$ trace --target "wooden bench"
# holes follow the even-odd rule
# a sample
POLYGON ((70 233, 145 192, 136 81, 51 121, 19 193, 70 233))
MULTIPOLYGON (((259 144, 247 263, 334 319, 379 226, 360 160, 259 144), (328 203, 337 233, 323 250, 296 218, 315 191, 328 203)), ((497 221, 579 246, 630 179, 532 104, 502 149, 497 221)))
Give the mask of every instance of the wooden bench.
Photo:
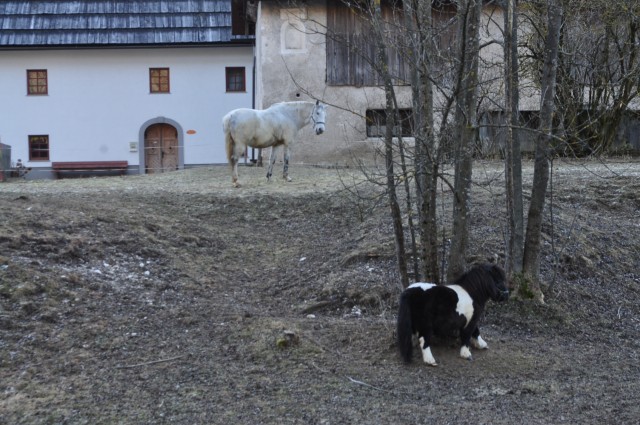
POLYGON ((57 178, 61 178, 62 173, 67 173, 77 177, 93 174, 112 173, 117 171, 121 175, 126 174, 128 167, 128 161, 80 161, 76 162, 52 162, 52 169, 56 177, 57 178))

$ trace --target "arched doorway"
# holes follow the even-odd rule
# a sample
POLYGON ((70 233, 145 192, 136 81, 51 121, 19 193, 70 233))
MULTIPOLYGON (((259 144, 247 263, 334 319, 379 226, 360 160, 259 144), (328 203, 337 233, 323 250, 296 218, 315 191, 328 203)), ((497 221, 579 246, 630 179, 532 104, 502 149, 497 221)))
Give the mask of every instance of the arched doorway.
POLYGON ((152 124, 145 130, 144 139, 144 156, 145 172, 149 174, 178 170, 179 166, 179 141, 177 129, 172 125, 165 123, 152 124))

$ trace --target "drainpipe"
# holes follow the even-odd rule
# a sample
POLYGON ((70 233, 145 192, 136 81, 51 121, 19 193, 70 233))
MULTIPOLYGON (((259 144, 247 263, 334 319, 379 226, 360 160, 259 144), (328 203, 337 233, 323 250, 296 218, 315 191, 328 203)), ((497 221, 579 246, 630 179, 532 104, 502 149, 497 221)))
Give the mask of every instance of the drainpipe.
MULTIPOLYGON (((254 47, 253 67, 252 70, 252 109, 255 109, 256 88, 256 62, 255 45, 254 47)), ((251 156, 251 163, 256 164, 257 160, 255 157, 255 148, 250 148, 252 149, 251 156)))

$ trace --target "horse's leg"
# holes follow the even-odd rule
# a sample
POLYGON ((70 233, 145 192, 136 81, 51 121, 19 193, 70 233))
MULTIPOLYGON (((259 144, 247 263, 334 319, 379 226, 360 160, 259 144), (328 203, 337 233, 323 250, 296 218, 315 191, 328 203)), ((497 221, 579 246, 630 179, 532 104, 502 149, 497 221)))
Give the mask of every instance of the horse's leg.
POLYGON ((470 342, 472 334, 472 331, 469 330, 469 328, 476 329, 476 326, 468 326, 460 331, 462 346, 460 352, 460 357, 468 360, 472 360, 472 355, 470 349, 470 342))
POLYGON ((286 145, 284 149, 284 160, 283 177, 286 181, 291 182, 292 180, 289 176, 288 172, 289 166, 290 153, 290 149, 289 145, 286 145))
POLYGON ((481 349, 486 349, 488 348, 488 344, 484 341, 480 335, 479 327, 476 327, 476 328, 472 334, 471 343, 471 344, 474 348, 481 349))
POLYGON ((431 366, 437 366, 437 362, 433 356, 430 347, 430 341, 432 333, 430 329, 424 329, 418 334, 420 335, 419 340, 420 347, 423 357, 423 361, 427 364, 431 366))
POLYGON ((271 150, 268 169, 266 177, 269 182, 272 175, 272 173, 273 167, 280 149, 280 145, 274 145, 271 150))
POLYGON ((258 156, 256 166, 261 167, 263 166, 263 150, 264 149, 260 148, 258 150, 258 156))

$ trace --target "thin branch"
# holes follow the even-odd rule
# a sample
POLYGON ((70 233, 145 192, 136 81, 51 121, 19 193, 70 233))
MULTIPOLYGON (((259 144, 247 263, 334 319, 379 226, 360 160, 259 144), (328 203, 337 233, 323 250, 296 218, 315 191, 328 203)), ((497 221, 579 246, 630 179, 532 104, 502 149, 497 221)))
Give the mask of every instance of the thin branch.
POLYGON ((370 388, 389 393, 391 393, 391 391, 378 387, 372 385, 365 382, 354 379, 348 376, 344 376, 351 382, 360 385, 370 388))

